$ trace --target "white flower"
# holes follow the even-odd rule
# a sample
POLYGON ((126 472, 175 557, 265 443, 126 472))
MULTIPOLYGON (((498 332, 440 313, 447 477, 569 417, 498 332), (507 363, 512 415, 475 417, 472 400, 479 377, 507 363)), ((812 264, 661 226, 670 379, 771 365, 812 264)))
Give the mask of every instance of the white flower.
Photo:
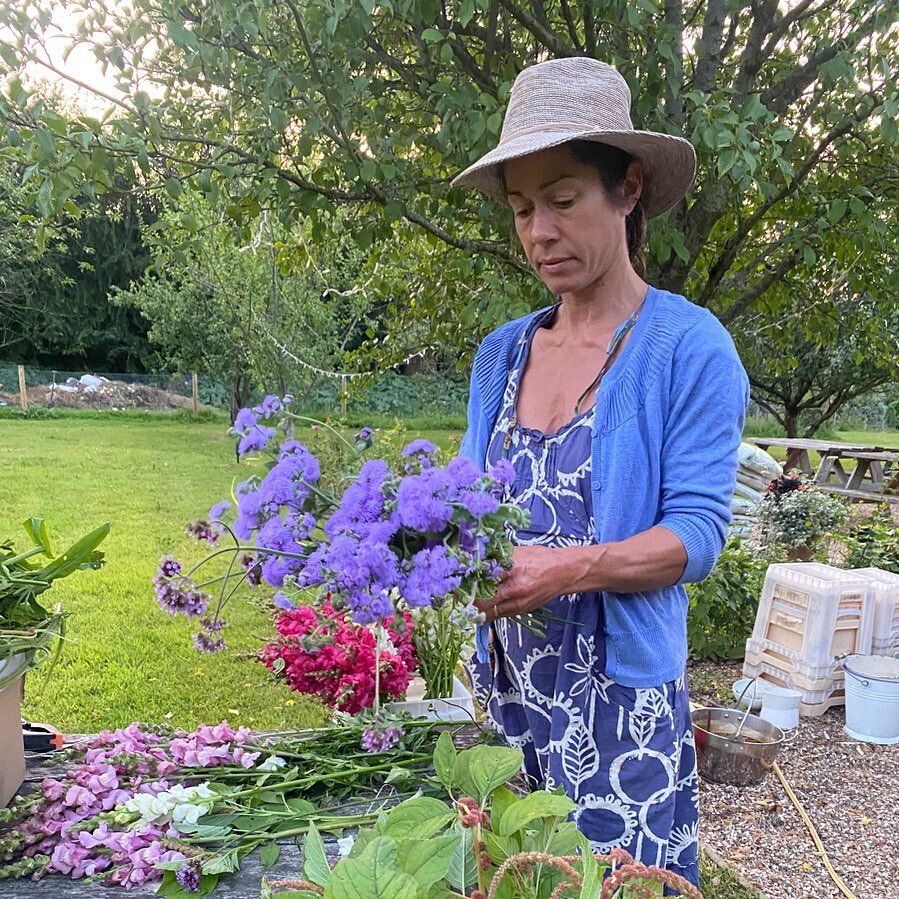
POLYGON ((341 859, 346 858, 354 845, 355 839, 352 835, 339 838, 336 841, 338 846, 341 859))
POLYGON ((257 766, 257 770, 262 771, 275 771, 280 769, 286 767, 287 763, 283 758, 275 755, 270 755, 261 763, 257 766))
POLYGON ((172 823, 177 824, 196 824, 199 818, 210 810, 207 805, 198 805, 187 803, 181 803, 174 807, 171 814, 172 823))

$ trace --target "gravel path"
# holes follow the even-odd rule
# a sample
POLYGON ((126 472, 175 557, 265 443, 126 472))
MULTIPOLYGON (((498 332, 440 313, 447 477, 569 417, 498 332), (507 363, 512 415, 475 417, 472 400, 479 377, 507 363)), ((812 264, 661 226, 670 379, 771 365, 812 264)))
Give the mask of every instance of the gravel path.
MULTIPOLYGON (((852 740, 843 733, 844 709, 833 708, 820 718, 803 718, 793 740, 782 748, 779 765, 820 835, 832 864, 858 899, 899 899, 899 745, 881 746, 852 740)), ((769 774, 758 787, 738 787, 701 782, 701 839, 770 899, 843 899, 843 895, 831 880, 803 822, 774 773, 769 774)), ((717 666, 711 677, 706 665, 692 674, 694 703, 713 704, 713 696, 739 676, 739 666, 717 666)))

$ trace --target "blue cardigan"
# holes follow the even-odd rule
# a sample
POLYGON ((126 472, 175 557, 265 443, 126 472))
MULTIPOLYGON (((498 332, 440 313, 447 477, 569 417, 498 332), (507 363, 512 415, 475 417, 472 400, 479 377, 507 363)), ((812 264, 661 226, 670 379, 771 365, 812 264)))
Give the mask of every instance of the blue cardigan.
MULTIPOLYGON (((650 287, 642 312, 623 351, 596 391, 596 410, 592 442, 592 486, 597 543, 620 541, 661 524, 683 541, 688 560, 679 583, 671 587, 631 594, 605 593, 606 675, 626 687, 646 688, 673 680, 683 673, 687 657, 686 618, 688 601, 683 583, 700 581, 710 573, 725 541, 744 417, 748 401, 748 381, 728 332, 711 313, 679 296, 650 287)), ((467 430, 459 452, 483 467, 510 366, 515 364, 519 338, 536 312, 502 326, 485 338, 476 354, 472 371, 467 430)))

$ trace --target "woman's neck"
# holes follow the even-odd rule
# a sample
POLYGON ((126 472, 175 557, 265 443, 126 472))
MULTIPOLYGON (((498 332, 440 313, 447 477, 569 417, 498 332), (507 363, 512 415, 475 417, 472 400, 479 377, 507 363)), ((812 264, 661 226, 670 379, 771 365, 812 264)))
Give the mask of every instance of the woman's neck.
POLYGON ((604 338, 630 316, 645 298, 648 286, 628 263, 625 271, 613 273, 583 292, 562 294, 561 305, 555 318, 554 328, 591 343, 604 338))

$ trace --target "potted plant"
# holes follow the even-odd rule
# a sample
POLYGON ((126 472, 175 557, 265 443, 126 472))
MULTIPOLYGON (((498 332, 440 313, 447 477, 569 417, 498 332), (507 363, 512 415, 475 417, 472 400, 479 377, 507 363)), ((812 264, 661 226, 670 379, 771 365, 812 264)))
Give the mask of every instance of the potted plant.
POLYGON ((97 569, 102 564, 103 555, 96 549, 109 532, 109 524, 104 524, 79 540, 58 556, 53 552, 43 519, 33 518, 23 523, 32 546, 24 551, 16 550, 10 540, 0 543, 0 736, 6 735, 0 747, 0 806, 4 805, 18 786, 24 773, 24 762, 19 711, 23 677, 27 671, 51 657, 59 646, 65 627, 65 614, 60 607, 46 604, 45 594, 55 581, 81 569, 97 569))
POLYGON ((818 543, 847 520, 848 506, 843 500, 825 493, 812 481, 796 470, 771 481, 756 514, 757 539, 760 547, 770 553, 783 555, 790 561, 810 561, 814 556, 818 543))

